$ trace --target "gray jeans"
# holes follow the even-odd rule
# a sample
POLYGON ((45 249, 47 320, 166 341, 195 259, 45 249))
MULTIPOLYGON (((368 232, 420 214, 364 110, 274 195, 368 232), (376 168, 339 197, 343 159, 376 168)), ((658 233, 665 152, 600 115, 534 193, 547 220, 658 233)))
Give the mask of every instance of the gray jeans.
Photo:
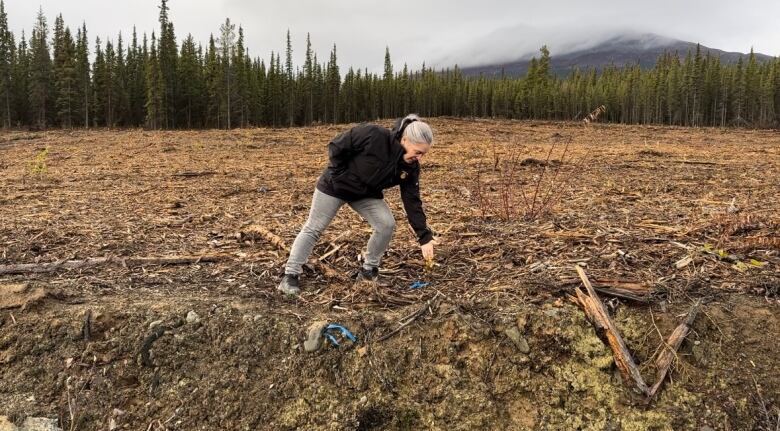
POLYGON ((395 219, 386 202, 382 199, 367 198, 349 203, 315 189, 308 219, 293 243, 285 269, 285 273, 299 275, 302 271, 302 266, 308 259, 317 241, 335 216, 340 208, 346 203, 366 220, 374 228, 368 243, 363 267, 367 269, 379 266, 382 257, 389 245, 395 226, 395 219))

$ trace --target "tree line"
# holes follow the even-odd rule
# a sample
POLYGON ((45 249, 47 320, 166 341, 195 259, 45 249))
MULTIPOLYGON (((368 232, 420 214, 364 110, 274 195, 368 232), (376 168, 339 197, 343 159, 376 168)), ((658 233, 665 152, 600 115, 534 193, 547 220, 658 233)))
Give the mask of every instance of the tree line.
POLYGON ((423 66, 418 70, 396 70, 386 47, 383 74, 350 67, 343 75, 338 64, 335 44, 326 59, 318 59, 307 34, 304 65, 293 65, 290 33, 287 31, 285 52, 271 52, 269 61, 249 55, 242 29, 227 19, 204 47, 189 34, 178 42, 166 0, 161 0, 158 31, 138 36, 134 30, 128 42, 120 32, 115 40, 89 40, 85 23, 73 32, 58 14, 52 30, 40 9, 28 40, 23 30, 18 40, 9 29, 4 3, 0 0, 0 125, 5 128, 144 127, 154 129, 199 128, 225 128, 259 126, 285 127, 321 123, 346 123, 398 117, 414 111, 424 116, 486 117, 520 119, 569 120, 582 118, 600 104, 607 108, 601 120, 618 123, 717 126, 777 127, 780 123, 780 59, 760 62, 753 53, 728 65, 698 48, 682 57, 674 51, 661 55, 652 69, 644 70, 637 65, 573 71, 564 78, 550 73, 550 51, 543 46, 524 77, 466 77, 457 66, 441 70, 423 66))

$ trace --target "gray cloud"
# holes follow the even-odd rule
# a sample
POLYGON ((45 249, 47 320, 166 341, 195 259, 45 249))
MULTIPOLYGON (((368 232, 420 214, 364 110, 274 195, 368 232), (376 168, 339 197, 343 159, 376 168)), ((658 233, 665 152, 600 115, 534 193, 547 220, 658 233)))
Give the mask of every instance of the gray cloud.
MULTIPOLYGON (((291 30, 296 64, 302 63, 307 31, 311 34, 313 47, 321 62, 326 61, 333 42, 337 45, 340 66, 344 72, 350 65, 381 72, 385 46, 389 46, 394 64, 418 68, 423 61, 436 66, 469 65, 500 60, 509 60, 537 53, 540 45, 547 44, 554 55, 576 47, 587 48, 620 32, 650 32, 730 51, 747 51, 753 46, 756 51, 771 55, 780 55, 780 35, 775 18, 780 15, 780 2, 773 0, 715 1, 693 0, 657 0, 653 2, 635 2, 616 0, 573 1, 437 0, 416 3, 373 0, 310 0, 261 2, 254 0, 169 0, 170 15, 179 39, 190 33, 205 45, 210 33, 216 33, 226 17, 243 26, 250 54, 268 59, 270 52, 284 50, 286 30, 291 30)), ((114 39, 120 29, 127 40, 134 24, 139 33, 157 31, 158 0, 137 0, 133 2, 110 2, 95 0, 39 0, 51 26, 57 13, 62 13, 66 23, 73 28, 85 21, 93 45, 95 36, 114 39)), ((11 27, 18 37, 23 27, 29 35, 39 4, 19 0, 7 0, 5 4, 11 27)))

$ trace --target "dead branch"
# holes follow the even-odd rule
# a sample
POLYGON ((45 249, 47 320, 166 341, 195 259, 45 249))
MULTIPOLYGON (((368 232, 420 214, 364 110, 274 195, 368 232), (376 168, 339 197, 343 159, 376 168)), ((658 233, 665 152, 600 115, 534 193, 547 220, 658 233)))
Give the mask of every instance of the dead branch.
MULTIPOLYGON (((653 291, 652 287, 642 283, 628 280, 594 279, 591 284, 599 294, 605 295, 644 304, 649 303, 653 291)), ((565 278, 560 280, 565 285, 579 284, 579 280, 575 278, 565 278)))
POLYGON ((192 177, 203 176, 214 175, 218 173, 214 171, 202 171, 198 172, 194 171, 184 171, 178 173, 172 174, 172 176, 177 177, 192 177))
POLYGON ((666 342, 663 350, 656 360, 656 381, 647 394, 648 399, 653 398, 662 384, 666 376, 678 349, 689 332, 692 325, 699 311, 701 304, 701 300, 698 300, 691 308, 685 320, 677 326, 666 342))
POLYGON ((529 166, 552 167, 556 167, 562 165, 562 163, 560 160, 554 159, 548 161, 546 160, 542 160, 534 158, 525 158, 518 164, 521 166, 529 166))
MULTIPOLYGON (((595 325, 598 331, 599 327, 604 328, 609 344, 613 351, 615 362, 623 377, 627 383, 632 383, 642 393, 648 395, 648 388, 641 375, 617 328, 616 328, 607 311, 587 277, 583 269, 578 264, 575 268, 583 284, 586 287, 589 297, 583 293, 577 295, 580 302, 588 305, 583 305, 583 309, 588 316, 591 322, 599 322, 595 325)), ((578 286, 575 291, 580 291, 578 286)))
POLYGON ((590 113, 583 119, 584 124, 588 124, 593 121, 596 121, 600 115, 606 111, 606 107, 604 105, 600 105, 590 113))
POLYGON ((240 232, 236 235, 240 241, 263 239, 267 241, 281 250, 285 251, 289 250, 283 239, 269 230, 262 226, 257 224, 254 224, 247 227, 245 231, 240 232))
POLYGON ((34 263, 22 264, 0 265, 0 275, 13 274, 42 273, 53 272, 63 268, 68 270, 89 268, 109 264, 116 265, 120 265, 124 267, 133 267, 151 265, 169 265, 190 264, 204 262, 216 262, 224 259, 227 256, 219 255, 203 255, 199 256, 148 257, 125 258, 112 256, 96 258, 90 258, 83 260, 68 260, 46 263, 34 263))
POLYGON ((397 328, 382 336, 376 342, 380 342, 390 338, 399 332, 404 328, 409 325, 423 315, 427 311, 437 307, 438 301, 436 301, 440 293, 437 293, 433 298, 429 300, 419 309, 399 322, 399 326, 397 328))

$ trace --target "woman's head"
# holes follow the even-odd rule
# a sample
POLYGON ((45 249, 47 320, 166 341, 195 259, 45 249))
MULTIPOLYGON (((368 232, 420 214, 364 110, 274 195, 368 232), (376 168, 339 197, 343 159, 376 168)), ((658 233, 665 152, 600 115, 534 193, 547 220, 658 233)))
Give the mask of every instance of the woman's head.
POLYGON ((401 121, 401 126, 403 129, 402 137, 400 142, 405 151, 403 157, 404 161, 410 164, 421 159, 432 148, 433 138, 433 133, 431 127, 420 119, 416 114, 410 114, 401 121))

